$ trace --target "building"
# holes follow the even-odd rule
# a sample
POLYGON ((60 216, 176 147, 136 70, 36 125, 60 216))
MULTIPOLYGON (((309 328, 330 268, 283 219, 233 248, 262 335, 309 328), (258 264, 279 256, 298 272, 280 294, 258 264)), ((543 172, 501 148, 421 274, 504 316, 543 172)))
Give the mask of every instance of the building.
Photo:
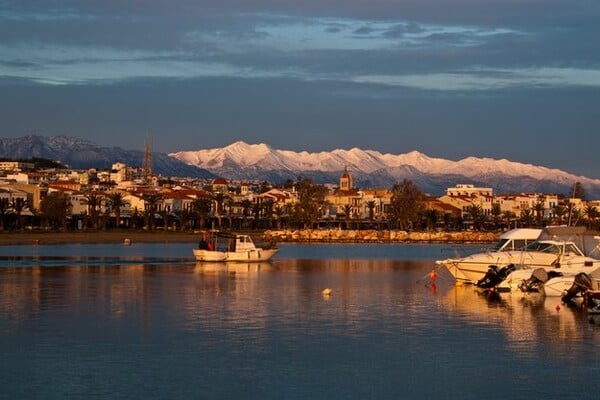
POLYGON ((34 163, 30 163, 14 161, 0 161, 0 170, 2 171, 15 172, 19 172, 32 170, 36 167, 34 163))

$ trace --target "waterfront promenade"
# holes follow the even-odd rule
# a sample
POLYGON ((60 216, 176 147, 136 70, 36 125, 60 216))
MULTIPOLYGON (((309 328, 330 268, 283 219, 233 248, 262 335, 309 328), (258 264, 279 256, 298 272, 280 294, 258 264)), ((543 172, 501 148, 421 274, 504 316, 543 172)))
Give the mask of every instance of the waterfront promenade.
MULTIPOLYGON (((327 243, 492 243, 496 241, 501 233, 493 232, 415 232, 380 230, 353 230, 322 229, 318 230, 275 230, 244 232, 250 233, 256 242, 304 242, 327 243)), ((127 238, 132 243, 196 243, 200 237, 200 232, 144 231, 107 231, 57 232, 6 232, 0 232, 0 245, 36 245, 82 243, 123 243, 127 238)))

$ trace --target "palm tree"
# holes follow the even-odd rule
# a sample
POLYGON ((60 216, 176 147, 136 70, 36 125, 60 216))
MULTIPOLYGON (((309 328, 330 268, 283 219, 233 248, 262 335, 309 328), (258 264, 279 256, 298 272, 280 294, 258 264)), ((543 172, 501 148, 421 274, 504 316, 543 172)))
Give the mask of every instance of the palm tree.
POLYGON ((84 194, 83 204, 86 204, 88 209, 88 213, 90 217, 92 224, 92 229, 97 229, 99 222, 99 217, 101 210, 102 195, 97 192, 91 191, 84 194))
POLYGON ((497 203, 497 202, 492 204, 491 213, 493 222, 495 227, 497 228, 499 224, 500 220, 500 216, 502 213, 501 207, 500 203, 497 203))
POLYGON ((162 199, 162 194, 158 193, 147 193, 142 196, 145 202, 145 214, 146 218, 147 226, 149 230, 155 230, 156 226, 155 219, 155 213, 158 209, 158 205, 162 199))
POLYGON ((376 202, 373 200, 371 200, 367 202, 366 205, 369 211, 368 216, 369 214, 369 220, 372 222, 374 218, 374 209, 376 205, 376 202))
POLYGON ((180 230, 183 231, 187 229, 191 230, 192 229, 191 224, 191 212, 186 209, 182 210, 175 210, 173 213, 180 222, 180 230))
POLYGON ((438 219, 438 212, 434 209, 430 209, 425 212, 425 216, 427 227, 427 229, 434 229, 436 226, 438 219))
POLYGON ((349 222, 347 221, 349 221, 351 217, 352 207, 350 204, 346 204, 343 206, 344 214, 344 218, 346 222, 346 229, 350 229, 349 222))
POLYGON ((210 213, 211 209, 211 202, 210 198, 202 197, 195 200, 192 204, 192 212, 198 216, 199 222, 199 226, 202 230, 206 225, 206 220, 210 213))
POLYGON ((247 220, 249 213, 249 211, 252 206, 252 202, 248 199, 245 199, 241 201, 241 204, 243 212, 243 224, 244 228, 247 228, 247 220))
POLYGON ((556 223, 560 225, 563 221, 563 219, 567 212, 567 208, 563 205, 559 204, 555 206, 554 206, 552 210, 552 212, 557 220, 556 223))
POLYGON ((283 216, 285 211, 284 207, 279 204, 276 204, 273 209, 273 212, 276 218, 276 227, 277 229, 281 229, 282 216, 283 216))
POLYGON ((4 230, 5 217, 10 208, 10 203, 8 198, 0 198, 0 231, 4 230))
POLYGON ((266 221, 266 227, 269 228, 271 227, 272 217, 273 215, 274 201, 270 198, 263 201, 262 206, 264 214, 264 217, 266 221))
POLYGON ((111 192, 107 196, 109 202, 110 210, 115 214, 116 228, 119 228, 120 224, 120 220, 121 210, 124 206, 128 205, 129 203, 125 198, 123 193, 119 192, 111 192))
POLYGON ((254 202, 252 206, 252 212, 254 217, 253 221, 252 228, 255 229, 259 220, 260 214, 262 208, 260 204, 258 202, 254 202))
POLYGON ((591 229, 594 225, 600 214, 597 209, 593 206, 589 204, 585 206, 584 211, 584 215, 585 215, 588 222, 588 228, 591 229))
POLYGON ((23 211, 28 205, 28 201, 25 199, 18 197, 17 198, 13 198, 11 204, 11 208, 13 209, 17 216, 17 227, 18 229, 22 228, 22 215, 21 215, 23 211))
POLYGON ((531 227, 535 221, 535 217, 531 209, 524 209, 521 211, 520 218, 521 221, 525 227, 531 227))

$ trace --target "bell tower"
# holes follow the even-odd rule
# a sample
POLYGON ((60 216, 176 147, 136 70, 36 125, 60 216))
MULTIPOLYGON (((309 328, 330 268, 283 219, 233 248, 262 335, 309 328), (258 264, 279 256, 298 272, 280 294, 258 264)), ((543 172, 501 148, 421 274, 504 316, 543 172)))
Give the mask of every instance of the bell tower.
POLYGON ((353 180, 351 175, 348 171, 347 164, 340 178, 339 188, 343 191, 349 191, 353 189, 354 188, 353 184, 353 180))

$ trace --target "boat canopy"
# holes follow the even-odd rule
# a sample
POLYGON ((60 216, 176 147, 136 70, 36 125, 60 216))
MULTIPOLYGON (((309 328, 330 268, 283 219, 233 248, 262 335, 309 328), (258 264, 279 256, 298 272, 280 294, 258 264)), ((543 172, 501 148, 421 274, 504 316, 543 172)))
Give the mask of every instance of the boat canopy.
POLYGON ((584 226, 550 226, 543 229, 538 239, 539 241, 548 240, 552 240, 569 242, 573 242, 583 253, 585 255, 589 257, 600 259, 600 232, 586 229, 584 226))

